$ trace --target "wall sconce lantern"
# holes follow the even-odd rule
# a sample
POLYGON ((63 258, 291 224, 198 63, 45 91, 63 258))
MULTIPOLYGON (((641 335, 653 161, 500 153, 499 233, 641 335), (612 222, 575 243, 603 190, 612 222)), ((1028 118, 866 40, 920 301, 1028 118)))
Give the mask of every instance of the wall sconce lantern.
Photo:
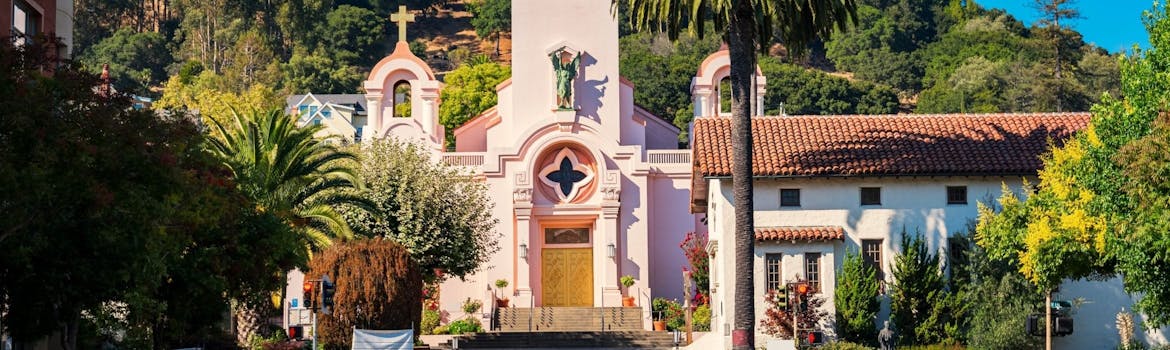
POLYGON ((608 258, 612 259, 615 258, 616 254, 616 247, 614 243, 609 243, 607 247, 607 254, 608 258))
POLYGON ((520 258, 525 259, 525 261, 528 257, 528 247, 526 243, 521 243, 519 246, 519 252, 520 258))

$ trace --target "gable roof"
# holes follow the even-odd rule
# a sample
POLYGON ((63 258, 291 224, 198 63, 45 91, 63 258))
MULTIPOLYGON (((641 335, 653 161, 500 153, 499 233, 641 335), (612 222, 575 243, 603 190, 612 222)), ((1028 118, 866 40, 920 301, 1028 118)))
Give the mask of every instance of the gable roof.
POLYGON ((365 114, 366 108, 366 102, 365 95, 361 94, 314 94, 311 93, 303 95, 291 95, 286 98, 286 102, 287 108, 294 109, 308 97, 314 98, 323 105, 328 104, 333 104, 341 106, 353 106, 357 114, 365 114))
MULTIPOLYGON (((1047 151, 1050 140, 1059 144, 1074 132, 1087 126, 1091 114, 1082 113, 906 115, 757 117, 752 119, 754 140, 753 151, 753 174, 757 177, 786 177, 980 175, 1034 175, 1041 166, 1040 155, 1047 151)), ((731 176, 731 118, 699 118, 694 123, 693 170, 695 178, 731 176)))

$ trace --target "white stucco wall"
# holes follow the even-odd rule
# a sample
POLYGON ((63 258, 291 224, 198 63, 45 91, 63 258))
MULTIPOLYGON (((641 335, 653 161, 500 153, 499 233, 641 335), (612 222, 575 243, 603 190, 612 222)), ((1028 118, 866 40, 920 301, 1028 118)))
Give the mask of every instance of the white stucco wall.
MULTIPOLYGON (((790 271, 803 271, 803 252, 821 252, 833 258, 821 258, 834 264, 821 267, 827 282, 841 265, 845 249, 858 250, 862 239, 884 239, 883 259, 887 279, 890 275, 890 263, 899 250, 902 232, 924 235, 932 251, 945 252, 947 238, 966 231, 970 222, 977 218, 977 201, 987 202, 999 197, 1004 182, 1016 193, 1021 193, 1021 177, 914 177, 873 178, 796 179, 760 179, 755 184, 755 227, 784 226, 841 226, 847 235, 843 242, 823 243, 757 242, 754 271, 757 294, 756 309, 757 321, 762 314, 765 274, 763 258, 766 253, 784 253, 784 278, 790 278, 790 271), (881 206, 860 206, 860 187, 882 187, 881 206), (964 205, 946 203, 946 186, 967 186, 968 203, 964 205), (781 188, 799 188, 801 192, 801 207, 780 207, 781 188)), ((1058 299, 1084 298, 1088 303, 1079 308, 1075 317, 1076 327, 1073 335, 1055 340, 1054 347, 1062 349, 1111 349, 1120 341, 1115 326, 1115 316, 1121 309, 1132 310, 1133 297, 1125 292, 1118 277, 1107 281, 1069 281, 1064 284, 1058 299)), ((713 179, 709 182, 708 222, 713 240, 718 240, 718 251, 712 262, 713 312, 712 331, 725 337, 724 344, 730 346, 730 332, 723 329, 731 325, 734 269, 732 233, 734 225, 730 179, 713 179)), ((1166 329, 1142 333, 1139 328, 1137 337, 1151 343, 1166 343, 1166 329)), ((828 309, 832 310, 830 283, 825 283, 828 309)), ((883 301, 882 319, 888 318, 888 302, 883 301)), ((766 344, 767 337, 758 335, 756 344, 766 344)))

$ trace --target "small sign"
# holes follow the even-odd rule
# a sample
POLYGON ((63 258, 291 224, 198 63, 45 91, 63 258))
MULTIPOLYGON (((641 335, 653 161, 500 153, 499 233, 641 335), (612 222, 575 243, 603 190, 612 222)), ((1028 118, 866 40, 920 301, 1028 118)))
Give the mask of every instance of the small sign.
POLYGON ((296 308, 300 306, 298 304, 299 302, 298 298, 292 298, 290 304, 290 305, 292 308, 296 308))
POLYGON ((311 317, 312 315, 312 311, 308 309, 304 308, 289 308, 289 325, 311 325, 312 321, 311 317))

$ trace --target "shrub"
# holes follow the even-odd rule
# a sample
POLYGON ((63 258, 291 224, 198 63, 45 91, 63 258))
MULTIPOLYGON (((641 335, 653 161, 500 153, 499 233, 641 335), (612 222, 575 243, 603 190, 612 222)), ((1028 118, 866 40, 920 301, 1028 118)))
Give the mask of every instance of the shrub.
POLYGON ((874 268, 865 264, 861 255, 849 250, 844 261, 841 273, 837 275, 837 286, 835 293, 836 322, 842 339, 861 343, 872 346, 877 341, 877 331, 875 325, 875 320, 880 309, 880 304, 878 298, 878 282, 874 268))
POLYGON ((466 314, 470 316, 477 312, 481 309, 483 305, 482 301, 469 298, 467 298, 460 307, 466 314))
POLYGON ((352 328, 371 329, 418 329, 422 313, 422 277, 417 266, 412 260, 406 248, 389 240, 379 238, 353 241, 334 245, 314 257, 306 276, 328 275, 336 283, 335 304, 331 315, 319 314, 318 330, 321 342, 327 349, 350 348, 352 328))
POLYGON ((694 282, 695 288, 694 298, 692 298, 692 302, 697 305, 706 304, 709 293, 709 282, 710 278, 709 269, 709 256, 706 250, 708 239, 707 235, 704 233, 689 232, 680 244, 680 248, 682 248, 690 265, 691 278, 694 282))
MULTIPOLYGON (((788 309, 780 306, 779 302, 782 291, 774 290, 768 293, 765 300, 767 304, 764 318, 760 324, 760 330, 764 333, 782 339, 793 339, 793 313, 788 309)), ((812 294, 807 297, 807 307, 796 315, 801 329, 809 329, 820 328, 821 320, 829 316, 822 308, 824 297, 818 294, 812 294)), ((786 302, 791 303, 797 302, 795 298, 791 298, 786 302)))
POLYGON ((652 309, 654 313, 654 319, 658 321, 665 321, 667 330, 673 331, 676 330, 685 330, 685 316, 683 307, 676 301, 663 298, 655 298, 652 302, 652 309))
POLYGON ((433 329, 431 333, 437 335, 449 334, 450 333, 449 328, 448 326, 438 326, 433 329))
POLYGON ((420 324, 420 328, 421 334, 431 334, 432 331, 440 325, 441 316, 437 310, 423 310, 422 318, 420 324))
POLYGON ((821 350, 870 350, 875 349, 864 345, 849 342, 845 341, 841 341, 835 342, 828 343, 820 347, 821 350))
POLYGON ((478 319, 472 318, 468 318, 455 321, 451 323, 447 326, 449 333, 455 335, 459 335, 467 333, 476 333, 483 332, 482 325, 478 319))
POLYGON ((898 344, 905 345, 940 342, 945 335, 944 321, 936 318, 935 306, 947 304, 947 294, 938 256, 931 253, 920 234, 908 235, 903 230, 901 248, 902 253, 895 257, 893 273, 895 280, 891 292, 891 323, 898 332, 898 344))
POLYGON ((692 315, 693 326, 695 331, 706 332, 711 331, 711 309, 709 305, 705 304, 703 305, 697 306, 692 315))

